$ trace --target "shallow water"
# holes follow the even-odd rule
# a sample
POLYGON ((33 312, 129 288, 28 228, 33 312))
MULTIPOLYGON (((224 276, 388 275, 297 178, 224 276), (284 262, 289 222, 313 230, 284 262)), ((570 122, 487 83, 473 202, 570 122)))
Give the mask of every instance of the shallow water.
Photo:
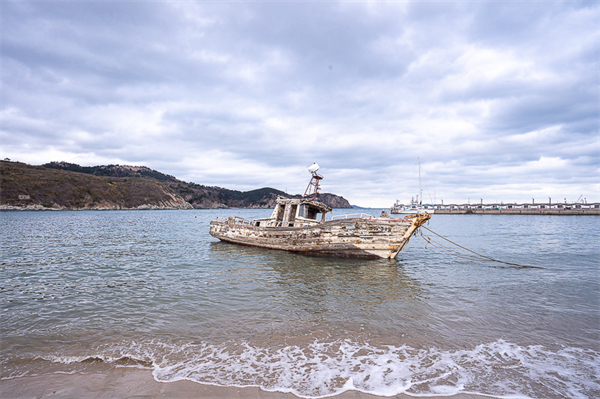
MULTIPOLYGON (((270 210, 191 210, 163 211, 0 212, 1 255, 0 276, 2 307, 2 379, 52 372, 91 372, 121 366, 149 368, 159 382, 181 379, 226 386, 258 386, 267 390, 291 392, 303 397, 321 397, 352 389, 379 395, 444 395, 465 392, 504 397, 559 398, 590 398, 600 396, 600 219, 592 216, 441 215, 433 215, 427 227, 461 245, 492 258, 544 268, 527 268, 459 258, 414 236, 395 261, 323 258, 222 243, 207 234, 210 220, 231 214, 248 218, 269 216, 270 210)), ((381 210, 369 210, 377 216, 381 210)))

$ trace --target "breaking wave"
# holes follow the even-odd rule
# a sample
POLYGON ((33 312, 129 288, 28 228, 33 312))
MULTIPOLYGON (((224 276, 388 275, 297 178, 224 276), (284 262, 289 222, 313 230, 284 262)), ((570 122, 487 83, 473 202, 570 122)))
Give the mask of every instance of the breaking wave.
POLYGON ((91 364, 104 363, 117 366, 130 367, 153 368, 153 364, 150 360, 139 359, 134 356, 112 356, 97 355, 93 356, 42 356, 41 359, 50 361, 54 363, 71 364, 91 364))
POLYGON ((331 342, 314 342, 303 347, 293 345, 270 348, 254 346, 247 342, 239 343, 226 342, 221 344, 191 343, 176 345, 155 341, 111 348, 113 355, 68 357, 46 357, 46 360, 65 364, 103 362, 119 366, 151 368, 155 379, 160 382, 187 380, 218 386, 259 387, 264 390, 291 393, 304 398, 319 398, 337 395, 348 390, 383 396, 392 396, 402 393, 414 396, 435 395, 445 396, 466 393, 480 394, 498 397, 525 398, 588 398, 600 396, 600 385, 596 377, 600 374, 599 354, 595 351, 566 347, 553 350, 537 345, 523 347, 501 340, 477 346, 471 349, 443 350, 435 348, 417 349, 406 346, 373 346, 348 340, 331 342))

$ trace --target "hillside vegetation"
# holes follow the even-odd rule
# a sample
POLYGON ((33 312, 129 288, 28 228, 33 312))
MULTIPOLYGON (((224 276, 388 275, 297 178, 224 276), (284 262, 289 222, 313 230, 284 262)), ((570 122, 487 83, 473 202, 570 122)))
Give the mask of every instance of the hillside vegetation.
MULTIPOLYGON (((184 182, 173 177, 143 166, 108 165, 87 167, 63 162, 54 162, 39 166, 35 166, 18 162, 0 161, 1 184, 0 205, 4 209, 42 209, 46 208, 57 209, 176 209, 199 208, 270 208, 274 206, 277 196, 291 197, 282 191, 271 188, 262 188, 245 192, 184 182)), ((347 208, 351 207, 347 200, 334 194, 322 194, 319 200, 334 208, 347 208)))

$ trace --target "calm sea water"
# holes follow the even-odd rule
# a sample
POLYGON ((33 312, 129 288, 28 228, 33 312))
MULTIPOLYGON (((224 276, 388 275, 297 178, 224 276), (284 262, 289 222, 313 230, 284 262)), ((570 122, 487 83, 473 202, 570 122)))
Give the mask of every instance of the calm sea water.
POLYGON ((556 398, 600 398, 600 218, 584 216, 434 215, 427 227, 474 251, 509 262, 542 267, 526 268, 457 258, 415 236, 396 260, 355 260, 313 257, 222 243, 208 235, 210 219, 231 214, 249 218, 269 216, 270 210, 191 210, 161 211, 0 212, 1 259, 0 284, 2 342, 1 379, 48 373, 97 372, 123 366, 147 368, 158 381, 189 380, 222 386, 257 386, 270 391, 292 392, 300 397, 321 397, 352 389, 379 395, 446 395, 463 392, 503 397, 556 398))

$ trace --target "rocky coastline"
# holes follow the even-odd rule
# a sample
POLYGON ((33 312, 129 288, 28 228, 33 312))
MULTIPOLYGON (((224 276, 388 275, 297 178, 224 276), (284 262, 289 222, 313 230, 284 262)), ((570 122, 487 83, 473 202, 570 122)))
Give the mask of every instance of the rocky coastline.
POLYGON ((136 207, 122 207, 116 204, 110 204, 104 205, 98 204, 85 207, 67 207, 56 204, 53 204, 49 207, 38 204, 33 204, 21 206, 17 205, 10 205, 4 204, 0 205, 0 211, 57 211, 72 210, 76 211, 89 210, 96 210, 100 211, 111 210, 169 210, 192 209, 196 209, 188 203, 182 206, 170 204, 162 203, 160 204, 143 204, 136 207))
MULTIPOLYGON (((272 209, 278 196, 293 197, 279 190, 268 188, 263 188, 246 192, 185 182, 170 176, 143 166, 108 165, 88 167, 62 162, 55 162, 39 166, 5 160, 0 162, 1 181, 0 190, 0 211, 116 210, 166 210, 189 209, 222 209, 233 208, 272 209)), ((324 193, 319 196, 320 201, 333 208, 351 208, 350 203, 344 198, 334 194, 324 193)))

